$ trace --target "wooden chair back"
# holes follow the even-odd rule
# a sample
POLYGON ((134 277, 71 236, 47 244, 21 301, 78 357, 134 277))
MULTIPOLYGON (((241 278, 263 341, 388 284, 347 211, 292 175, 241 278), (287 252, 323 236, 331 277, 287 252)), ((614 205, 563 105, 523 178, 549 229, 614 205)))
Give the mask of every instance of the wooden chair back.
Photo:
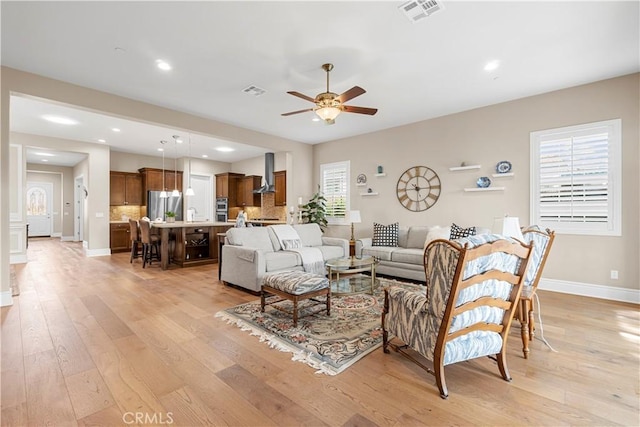
POLYGON ((536 225, 522 230, 525 243, 533 243, 533 250, 532 259, 525 278, 525 287, 531 287, 527 293, 533 294, 536 290, 542 275, 543 270, 547 260, 555 238, 555 232, 549 229, 541 230, 536 225))
MULTIPOLYGON (((502 351, 506 351, 506 342, 509 330, 519 299, 531 254, 531 246, 511 239, 500 239, 473 247, 466 243, 462 245, 455 241, 440 241, 440 244, 449 245, 460 253, 451 284, 434 354, 435 362, 441 360, 445 364, 454 363, 459 360, 449 360, 445 363, 445 350, 448 343, 462 336, 479 331, 496 332, 502 337, 502 351), (456 322, 456 318, 461 318, 467 313, 473 311, 477 313, 483 311, 488 312, 495 308, 502 310, 502 315, 498 318, 494 316, 480 316, 467 314, 469 318, 475 320, 456 322)), ((438 269, 442 266, 427 264, 425 268, 427 272, 427 280, 434 275, 432 268, 438 269)))

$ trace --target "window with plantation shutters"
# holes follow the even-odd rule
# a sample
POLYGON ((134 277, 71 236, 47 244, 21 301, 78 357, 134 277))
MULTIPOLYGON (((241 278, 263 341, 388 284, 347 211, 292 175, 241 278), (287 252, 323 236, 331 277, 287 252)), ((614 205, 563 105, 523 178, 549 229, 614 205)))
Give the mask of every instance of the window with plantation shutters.
POLYGON ((344 222, 347 210, 349 209, 349 177, 350 161, 322 164, 320 168, 321 176, 321 191, 326 199, 327 219, 329 223, 339 223, 344 222))
POLYGON ((563 128, 540 131, 531 133, 531 153, 532 169, 531 192, 532 197, 531 212, 532 223, 566 234, 621 235, 621 120, 618 119, 563 128))

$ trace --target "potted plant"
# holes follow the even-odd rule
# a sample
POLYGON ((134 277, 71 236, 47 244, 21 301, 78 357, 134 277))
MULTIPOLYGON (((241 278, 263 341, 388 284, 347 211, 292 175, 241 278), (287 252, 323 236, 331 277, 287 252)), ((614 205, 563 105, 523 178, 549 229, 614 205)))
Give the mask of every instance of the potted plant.
POLYGON ((175 212, 170 211, 166 211, 165 214, 167 224, 168 223, 174 223, 176 215, 175 212))
POLYGON ((302 205, 301 209, 302 215, 302 223, 317 223, 323 232, 327 226, 326 211, 326 200, 320 192, 320 186, 318 186, 318 190, 306 204, 302 205))

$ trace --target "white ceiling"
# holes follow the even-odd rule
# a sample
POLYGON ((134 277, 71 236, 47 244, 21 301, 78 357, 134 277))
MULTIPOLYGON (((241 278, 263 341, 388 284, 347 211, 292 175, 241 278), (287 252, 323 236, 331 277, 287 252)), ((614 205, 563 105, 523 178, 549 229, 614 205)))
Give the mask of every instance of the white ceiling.
MULTIPOLYGON (((2 65, 274 135, 311 144, 362 134, 501 102, 640 71, 640 13, 638 1, 608 2, 443 1, 444 9, 417 23, 412 23, 398 10, 399 1, 172 2, 2 2, 2 65), (320 65, 332 62, 331 91, 341 93, 358 84, 368 92, 346 104, 380 109, 375 116, 342 113, 331 127, 312 120, 313 112, 282 118, 281 113, 308 108, 313 104, 285 93, 294 90, 312 97, 325 90, 325 74, 320 65), (267 91, 259 97, 244 94, 242 90, 252 84, 267 91), (157 58, 169 62, 174 68, 166 73, 154 65, 157 58), (483 71, 486 62, 497 59, 501 66, 493 72, 483 71)), ((60 106, 44 105, 41 100, 13 98, 11 108, 11 130, 94 142, 104 137, 114 150, 154 155, 161 139, 170 140, 174 133, 184 137, 188 130, 167 129, 85 112, 62 111, 81 122, 75 126, 47 125, 39 116, 45 112, 61 115, 60 106), (124 129, 118 136, 109 131, 114 125, 124 129)), ((233 143, 192 134, 192 149, 213 154, 210 158, 227 162, 261 155, 265 149, 248 147, 235 140, 237 151, 226 157, 211 150, 213 146, 233 143)))

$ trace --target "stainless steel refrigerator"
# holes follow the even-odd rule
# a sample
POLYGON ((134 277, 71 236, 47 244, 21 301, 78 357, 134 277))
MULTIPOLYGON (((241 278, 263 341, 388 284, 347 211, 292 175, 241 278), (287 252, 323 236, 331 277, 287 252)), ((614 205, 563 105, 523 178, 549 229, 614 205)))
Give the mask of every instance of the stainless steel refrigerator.
POLYGON ((183 221, 182 193, 176 197, 172 197, 170 191, 167 198, 160 198, 161 191, 148 191, 147 206, 147 216, 152 220, 159 218, 165 219, 165 212, 170 211, 174 212, 176 215, 175 219, 178 221, 183 221))

